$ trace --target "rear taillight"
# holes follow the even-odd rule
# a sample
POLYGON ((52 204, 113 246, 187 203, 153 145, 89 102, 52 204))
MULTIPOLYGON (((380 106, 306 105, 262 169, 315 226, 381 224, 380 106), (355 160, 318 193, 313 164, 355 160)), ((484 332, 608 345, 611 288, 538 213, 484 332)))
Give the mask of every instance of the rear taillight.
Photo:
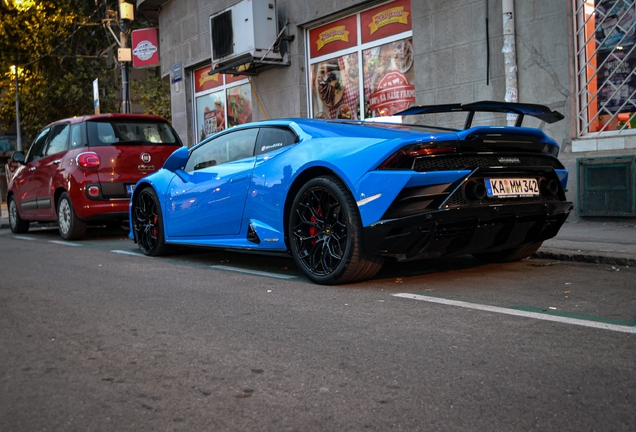
POLYGON ((97 169, 100 165, 100 160, 98 154, 93 152, 86 152, 79 154, 76 158, 76 162, 79 167, 86 169, 97 169))
POLYGON ((455 151, 455 147, 438 147, 437 144, 428 143, 428 144, 409 145, 402 148, 385 160, 377 169, 411 169, 415 158, 422 156, 427 156, 446 153, 451 153, 455 151))

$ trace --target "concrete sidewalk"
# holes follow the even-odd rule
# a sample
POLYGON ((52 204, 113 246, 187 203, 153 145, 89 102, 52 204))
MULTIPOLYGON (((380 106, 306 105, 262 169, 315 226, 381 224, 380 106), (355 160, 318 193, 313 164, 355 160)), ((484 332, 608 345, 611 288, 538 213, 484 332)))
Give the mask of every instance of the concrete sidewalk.
MULTIPOLYGON (((571 261, 626 266, 636 266, 636 219, 612 220, 581 220, 565 223, 556 237, 545 242, 533 257, 537 258, 564 261, 571 261)), ((1 203, 2 213, 0 220, 0 229, 9 229, 8 213, 6 203, 1 203)))

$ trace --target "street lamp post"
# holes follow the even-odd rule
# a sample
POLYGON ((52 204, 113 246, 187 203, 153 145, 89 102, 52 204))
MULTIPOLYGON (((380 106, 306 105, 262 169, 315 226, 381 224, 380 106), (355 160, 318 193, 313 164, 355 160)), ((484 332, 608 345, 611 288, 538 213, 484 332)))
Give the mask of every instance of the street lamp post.
POLYGON ((20 118, 19 93, 19 76, 18 78, 19 70, 17 64, 18 63, 16 60, 16 65, 12 67, 15 73, 15 89, 16 93, 15 96, 16 118, 15 117, 16 127, 17 151, 23 151, 21 131, 20 118))
MULTIPOLYGON (((13 66, 15 74, 15 85, 16 95, 15 99, 16 113, 16 120, 15 118, 16 125, 17 151, 23 151, 21 131, 20 118, 19 95, 19 70, 18 66, 19 62, 19 55, 16 55, 16 64, 13 66)), ((25 11, 34 6, 36 1, 32 0, 3 0, 6 7, 13 8, 19 11, 25 11)))
POLYGON ((129 45, 129 24, 130 20, 134 19, 133 5, 124 0, 120 0, 120 38, 121 54, 119 59, 122 64, 122 113, 131 113, 132 111, 130 93, 129 70, 129 64, 131 60, 131 49, 129 45))

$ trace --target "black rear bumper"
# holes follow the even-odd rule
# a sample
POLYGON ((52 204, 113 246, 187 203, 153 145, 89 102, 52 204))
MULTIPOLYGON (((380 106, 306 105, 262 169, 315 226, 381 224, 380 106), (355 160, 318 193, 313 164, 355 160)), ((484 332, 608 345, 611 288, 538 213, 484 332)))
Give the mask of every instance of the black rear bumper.
POLYGON ((556 236, 573 207, 572 202, 562 201, 521 203, 499 205, 462 207, 438 210, 401 218, 380 221, 363 229, 365 249, 367 254, 384 256, 402 260, 429 258, 505 250, 523 245, 540 242, 556 236))

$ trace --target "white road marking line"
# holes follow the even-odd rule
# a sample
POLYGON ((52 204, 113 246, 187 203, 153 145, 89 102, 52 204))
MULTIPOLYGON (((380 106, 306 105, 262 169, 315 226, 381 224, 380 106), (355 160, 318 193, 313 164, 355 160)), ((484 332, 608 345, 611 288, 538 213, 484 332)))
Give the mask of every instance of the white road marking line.
POLYGON ((636 334, 636 327, 626 326, 586 320, 545 314, 493 306, 479 304, 440 298, 404 293, 399 293, 392 296, 447 305, 485 311, 516 316, 525 317, 568 324, 621 332, 636 334))
POLYGON ((111 250, 110 252, 118 254, 129 255, 144 257, 145 255, 142 253, 128 251, 122 250, 111 250))
POLYGON ((289 279, 294 279, 298 277, 291 275, 286 275, 273 273, 260 271, 250 270, 235 267, 220 265, 214 265, 210 268, 221 270, 230 271, 241 273, 256 275, 275 278, 288 280, 289 279))
POLYGON ((78 243, 73 243, 65 241, 51 240, 50 239, 49 243, 59 244, 61 245, 75 247, 79 247, 83 245, 78 243))
POLYGON ((23 236, 13 236, 13 238, 22 240, 26 240, 31 241, 35 240, 35 238, 23 236))

